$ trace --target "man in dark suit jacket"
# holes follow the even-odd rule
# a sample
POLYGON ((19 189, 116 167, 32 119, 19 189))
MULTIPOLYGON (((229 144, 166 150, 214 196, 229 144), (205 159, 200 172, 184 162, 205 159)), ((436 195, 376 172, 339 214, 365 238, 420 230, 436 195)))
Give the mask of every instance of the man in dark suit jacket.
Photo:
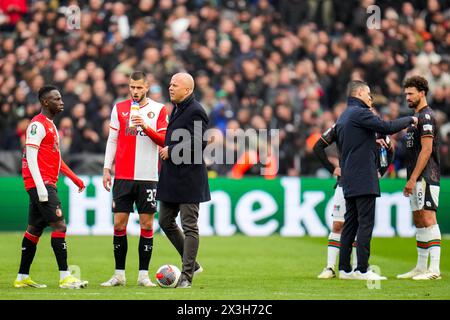
POLYGON ((192 76, 186 73, 178 73, 172 77, 169 87, 169 92, 174 108, 170 116, 165 139, 165 147, 160 150, 160 155, 163 160, 159 180, 156 199, 160 200, 159 223, 162 229, 182 257, 182 274, 177 285, 180 288, 191 288, 194 273, 202 272, 202 268, 196 261, 199 244, 198 215, 199 203, 211 200, 206 166, 203 159, 203 151, 207 143, 202 141, 203 134, 208 126, 208 118, 202 106, 193 97, 194 83, 192 76), (179 211, 180 213, 183 232, 179 228, 175 221, 179 211))
POLYGON ((387 279, 368 270, 368 261, 370 253, 370 243, 374 226, 376 197, 380 197, 380 192, 377 168, 377 155, 376 132, 383 134, 393 134, 405 128, 412 123, 417 123, 417 117, 405 117, 392 121, 383 121, 371 111, 372 101, 368 85, 362 81, 350 81, 348 88, 348 106, 336 123, 337 141, 340 153, 341 181, 346 202, 345 221, 341 237, 341 246, 339 267, 341 279, 378 280, 387 279), (351 244, 357 235, 357 267, 353 272, 350 264, 351 244))

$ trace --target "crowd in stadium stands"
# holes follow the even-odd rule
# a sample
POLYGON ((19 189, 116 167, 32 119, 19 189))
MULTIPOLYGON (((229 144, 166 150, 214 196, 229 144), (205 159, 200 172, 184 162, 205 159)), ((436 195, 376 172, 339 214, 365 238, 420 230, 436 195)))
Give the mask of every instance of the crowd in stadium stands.
MULTIPOLYGON (((411 112, 405 102, 402 85, 405 77, 415 74, 426 76, 430 87, 428 102, 436 112, 440 127, 442 174, 450 175, 450 0, 377 1, 371 0, 252 0, 140 0, 118 1, 99 0, 81 1, 17 1, 0 1, 0 150, 20 150, 23 145, 25 130, 31 118, 40 111, 36 91, 45 84, 55 84, 62 90, 65 111, 57 119, 64 159, 86 153, 102 155, 105 150, 110 114, 114 103, 126 98, 128 93, 128 75, 134 70, 142 70, 148 73, 151 84, 149 97, 170 107, 167 88, 172 74, 184 70, 194 75, 196 84, 195 95, 208 112, 211 126, 223 131, 229 128, 264 128, 280 130, 280 175, 318 175, 325 174, 312 150, 321 133, 331 126, 346 106, 346 85, 351 78, 368 81, 374 96, 375 107, 383 118, 392 119, 411 112), (374 4, 381 8, 380 28, 369 29, 367 7, 374 4), (79 6, 82 18, 77 20, 76 11, 67 11, 79 6)), ((396 150, 395 160, 389 171, 390 176, 404 176, 404 132, 393 137, 396 150)), ((230 173, 229 165, 210 168, 223 176, 230 173)), ((337 150, 331 150, 329 156, 336 158, 337 150)))

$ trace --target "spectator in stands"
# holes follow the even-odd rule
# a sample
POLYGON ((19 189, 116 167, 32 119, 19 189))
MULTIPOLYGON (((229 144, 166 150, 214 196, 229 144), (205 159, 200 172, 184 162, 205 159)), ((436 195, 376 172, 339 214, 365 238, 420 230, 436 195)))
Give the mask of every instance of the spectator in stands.
POLYGON ((59 127, 58 131, 60 139, 60 148, 61 156, 65 159, 71 148, 73 139, 73 123, 71 118, 69 117, 65 117, 61 119, 59 123, 59 127))
POLYGON ((27 0, 11 0, 7 1, 3 0, 0 3, 0 31, 12 31, 17 23, 27 12, 27 0))
MULTIPOLYGON (((384 0, 332 0, 310 1, 305 0, 203 1, 142 0, 138 1, 31 1, 0 1, 0 150, 20 148, 18 139, 9 141, 4 136, 16 135, 18 121, 31 118, 39 112, 36 93, 43 83, 54 83, 62 90, 65 106, 63 114, 55 120, 58 125, 65 116, 73 120, 73 141, 88 140, 88 146, 73 150, 96 151, 106 142, 102 132, 105 116, 116 102, 128 96, 128 77, 130 70, 136 67, 150 73, 150 97, 164 103, 169 99, 164 93, 171 75, 181 71, 192 72, 197 84, 196 97, 201 101, 215 126, 221 129, 238 124, 242 129, 251 128, 255 116, 262 116, 268 128, 283 129, 292 125, 295 138, 288 135, 281 139, 280 150, 290 151, 281 155, 280 175, 297 172, 301 175, 316 175, 316 167, 306 148, 308 138, 313 138, 318 127, 322 131, 325 121, 336 120, 342 109, 340 102, 345 95, 345 85, 349 80, 364 79, 373 88, 375 108, 386 116, 393 117, 409 112, 402 98, 401 85, 406 77, 416 74, 424 75, 430 83, 429 102, 450 118, 449 50, 450 42, 448 1, 433 0, 400 2, 384 0), (70 29, 65 14, 68 4, 78 4, 82 13, 79 30, 70 29), (374 4, 381 8, 381 30, 367 29, 367 7, 374 4), (282 105, 290 108, 290 120, 280 126, 277 108, 282 105)), ((442 161, 443 170, 450 171, 446 161, 442 161)), ((401 171, 402 163, 399 157, 397 169, 401 171)), ((172 104, 166 103, 169 112, 172 104)))

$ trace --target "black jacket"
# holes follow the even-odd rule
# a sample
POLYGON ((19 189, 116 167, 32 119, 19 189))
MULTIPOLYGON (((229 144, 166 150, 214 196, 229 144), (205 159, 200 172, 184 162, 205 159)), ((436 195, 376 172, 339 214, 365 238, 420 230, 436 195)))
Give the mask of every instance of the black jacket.
MULTIPOLYGON (((326 168, 332 176, 336 167, 330 162, 326 153, 325 149, 334 143, 337 143, 337 138, 336 129, 334 125, 323 133, 320 139, 314 144, 313 150, 316 155, 324 168, 326 168)), ((376 139, 383 139, 387 144, 389 148, 386 150, 387 156, 387 166, 383 166, 381 163, 380 156, 382 147, 377 143, 377 158, 376 162, 378 166, 378 170, 382 178, 387 171, 389 166, 393 162, 394 156, 394 151, 390 140, 387 135, 381 135, 376 132, 376 139)), ((336 186, 339 185, 339 178, 338 176, 336 186)))
POLYGON ((376 142, 376 132, 383 134, 393 134, 405 128, 414 121, 412 117, 405 117, 390 121, 383 121, 377 116, 360 100, 351 96, 348 100, 348 107, 341 115, 336 124, 337 139, 338 147, 340 152, 341 182, 345 198, 370 195, 376 196, 380 196, 379 180, 377 170, 378 150, 376 142))
POLYGON ((175 106, 170 116, 165 139, 165 146, 169 146, 169 159, 162 162, 157 191, 156 199, 167 202, 180 203, 196 203, 210 201, 210 194, 207 171, 203 158, 203 152, 207 143, 202 138, 208 126, 208 118, 202 106, 191 95, 181 103, 175 106), (176 131, 181 134, 181 138, 173 134, 176 129, 185 129, 176 131), (188 139, 183 138, 183 133, 189 132, 190 136, 188 139), (194 120, 198 125, 195 130, 198 134, 194 136, 194 120), (180 158, 186 159, 179 163, 180 158))

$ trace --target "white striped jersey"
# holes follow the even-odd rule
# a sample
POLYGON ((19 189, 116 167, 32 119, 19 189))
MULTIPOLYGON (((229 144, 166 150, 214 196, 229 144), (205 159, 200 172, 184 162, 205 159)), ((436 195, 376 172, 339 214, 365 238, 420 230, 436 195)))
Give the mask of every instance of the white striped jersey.
MULTIPOLYGON (((118 131, 117 146, 115 158, 115 179, 153 181, 158 181, 158 162, 159 158, 158 151, 158 145, 149 137, 145 133, 140 126, 129 128, 130 116, 130 111, 132 100, 130 99, 117 103, 113 108, 111 116, 110 128, 118 131)), ((147 103, 139 108, 139 113, 149 127, 158 133, 167 130, 167 114, 165 106, 162 104, 147 98, 147 103)))

